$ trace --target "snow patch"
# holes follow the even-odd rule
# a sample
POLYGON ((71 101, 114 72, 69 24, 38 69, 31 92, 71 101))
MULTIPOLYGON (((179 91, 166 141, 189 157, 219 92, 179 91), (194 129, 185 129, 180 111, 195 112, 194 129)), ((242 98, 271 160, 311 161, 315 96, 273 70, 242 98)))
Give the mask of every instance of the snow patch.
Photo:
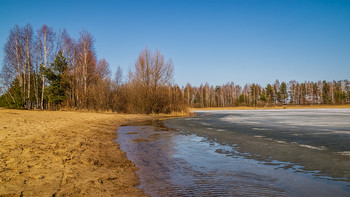
POLYGON ((317 150, 326 150, 327 148, 323 146, 318 147, 307 145, 299 144, 299 146, 312 149, 317 150))
POLYGON ((350 151, 345 151, 341 152, 338 152, 338 154, 340 154, 344 156, 349 156, 350 158, 350 151))

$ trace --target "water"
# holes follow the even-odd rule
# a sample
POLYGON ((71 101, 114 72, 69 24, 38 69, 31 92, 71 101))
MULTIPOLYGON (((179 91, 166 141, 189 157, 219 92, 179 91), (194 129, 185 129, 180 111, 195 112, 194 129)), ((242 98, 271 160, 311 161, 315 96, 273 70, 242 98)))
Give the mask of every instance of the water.
MULTIPOLYGON (((140 178, 140 188, 144 190, 146 194, 153 196, 312 196, 350 196, 350 190, 346 181, 337 181, 325 175, 321 176, 319 170, 307 171, 304 167, 288 161, 279 161, 272 158, 270 153, 270 159, 263 159, 256 153, 247 151, 241 148, 241 141, 233 143, 229 140, 223 141, 209 136, 191 132, 182 128, 182 131, 167 128, 159 121, 146 122, 123 126, 118 131, 118 142, 122 150, 126 152, 128 157, 140 169, 136 172, 140 178)), ((193 120, 187 119, 166 120, 166 125, 179 126, 175 124, 185 121, 194 124, 193 120)), ((251 137, 261 140, 267 140, 260 137, 251 137)), ((241 140, 245 140, 241 135, 241 140)), ((240 138, 237 134, 236 139, 240 138)))
POLYGON ((209 139, 222 144, 235 145, 239 155, 268 163, 273 160, 290 163, 283 168, 294 168, 299 165, 298 171, 303 171, 313 172, 314 176, 318 176, 326 179, 350 181, 350 109, 322 109, 312 110, 279 110, 223 111, 197 112, 198 116, 187 118, 166 120, 166 124, 170 127, 189 132, 209 139))

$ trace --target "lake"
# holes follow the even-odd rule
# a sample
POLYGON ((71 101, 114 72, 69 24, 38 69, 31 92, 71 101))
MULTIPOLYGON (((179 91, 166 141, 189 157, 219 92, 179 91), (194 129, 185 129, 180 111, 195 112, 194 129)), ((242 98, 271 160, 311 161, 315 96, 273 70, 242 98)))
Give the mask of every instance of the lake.
POLYGON ((197 111, 194 117, 171 119, 164 121, 153 121, 135 123, 123 126, 118 131, 118 142, 122 150, 126 152, 128 157, 140 169, 136 172, 140 178, 140 188, 144 190, 146 194, 153 196, 179 195, 184 196, 280 196, 350 196, 350 109, 304 109, 298 110, 201 111, 197 111))

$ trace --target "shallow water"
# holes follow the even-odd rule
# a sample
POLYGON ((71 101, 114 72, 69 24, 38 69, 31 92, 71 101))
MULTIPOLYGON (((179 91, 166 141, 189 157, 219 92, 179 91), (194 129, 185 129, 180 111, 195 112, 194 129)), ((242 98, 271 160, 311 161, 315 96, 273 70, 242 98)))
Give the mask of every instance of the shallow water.
POLYGON ((304 109, 302 110, 272 110, 230 111, 211 111, 197 112, 198 116, 193 117, 167 120, 165 125, 207 138, 221 144, 235 145, 239 155, 256 160, 267 162, 274 160, 290 163, 283 168, 297 168, 294 166, 300 166, 297 171, 304 170, 310 172, 315 176, 326 179, 350 181, 350 109, 304 109))
POLYGON ((318 172, 305 171, 302 166, 296 165, 290 162, 282 162, 274 160, 264 161, 251 157, 251 154, 247 152, 240 152, 240 147, 236 144, 228 144, 220 143, 216 140, 186 132, 180 132, 166 127, 159 121, 153 122, 146 122, 123 126, 118 131, 118 137, 117 141, 120 145, 121 149, 126 152, 129 159, 136 164, 139 169, 137 173, 140 178, 140 188, 144 190, 146 194, 153 196, 274 196, 350 196, 350 189, 346 186, 347 182, 316 178, 314 174, 318 172))

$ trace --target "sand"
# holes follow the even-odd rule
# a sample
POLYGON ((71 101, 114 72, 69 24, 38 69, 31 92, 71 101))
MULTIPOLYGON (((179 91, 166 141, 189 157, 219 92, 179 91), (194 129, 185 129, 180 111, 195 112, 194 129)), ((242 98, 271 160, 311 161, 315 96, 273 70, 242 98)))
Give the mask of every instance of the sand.
POLYGON ((119 145, 114 141, 117 136, 116 129, 122 124, 127 122, 154 118, 154 116, 136 115, 123 115, 112 113, 93 113, 53 111, 27 111, 0 109, 0 196, 117 196, 144 196, 143 192, 134 186, 140 184, 135 172, 137 169, 133 163, 128 160, 125 153, 119 149, 119 145))

